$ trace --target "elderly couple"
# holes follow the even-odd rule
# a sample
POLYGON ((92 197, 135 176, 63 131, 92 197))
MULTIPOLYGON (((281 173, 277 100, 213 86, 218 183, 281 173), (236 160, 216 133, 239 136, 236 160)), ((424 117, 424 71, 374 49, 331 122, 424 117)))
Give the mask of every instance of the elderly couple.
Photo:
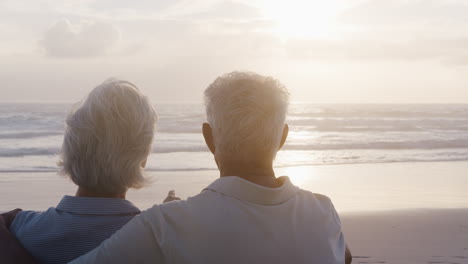
MULTIPOLYGON (((181 201, 173 201, 155 206, 142 212, 125 198, 127 189, 142 187, 146 182, 143 170, 151 150, 157 115, 148 99, 131 83, 119 80, 109 80, 95 88, 81 104, 75 107, 67 119, 60 163, 61 173, 69 177, 78 187, 75 196, 64 196, 58 205, 43 212, 27 211, 5 213, 1 219, 9 229, 1 238, 3 254, 13 262, 70 263, 296 263, 341 264, 351 262, 351 255, 345 243, 338 214, 328 197, 303 190, 293 185, 287 177, 275 177, 272 163, 278 150, 283 146, 288 134, 288 127, 285 123, 289 94, 285 87, 275 79, 248 72, 232 72, 217 78, 205 91, 207 123, 203 123, 202 130, 207 146, 213 154, 221 176, 195 196, 181 201)), ((179 200, 171 195, 165 200, 179 200)))

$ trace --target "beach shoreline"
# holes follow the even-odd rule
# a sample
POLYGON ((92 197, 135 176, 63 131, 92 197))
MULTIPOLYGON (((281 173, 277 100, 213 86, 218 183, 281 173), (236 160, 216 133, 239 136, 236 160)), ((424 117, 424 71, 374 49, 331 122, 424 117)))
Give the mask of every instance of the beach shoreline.
MULTIPOLYGON (((468 208, 468 194, 465 190, 468 185, 468 178, 465 173, 468 169, 468 161, 451 161, 449 162, 419 162, 352 164, 308 166, 299 166, 275 168, 276 176, 288 176, 294 184, 306 190, 329 196, 340 214, 351 214, 371 212, 418 209, 468 208)), ((74 195, 77 187, 67 178, 59 175, 55 172, 2 172, 0 176, 0 212, 13 207, 35 210, 43 210, 50 206, 55 206, 63 195, 74 195)), ((126 197, 143 210, 163 201, 169 190, 175 190, 177 195, 183 199, 198 194, 219 176, 217 170, 207 170, 203 171, 156 171, 146 172, 153 182, 146 187, 136 190, 130 188, 126 197)))

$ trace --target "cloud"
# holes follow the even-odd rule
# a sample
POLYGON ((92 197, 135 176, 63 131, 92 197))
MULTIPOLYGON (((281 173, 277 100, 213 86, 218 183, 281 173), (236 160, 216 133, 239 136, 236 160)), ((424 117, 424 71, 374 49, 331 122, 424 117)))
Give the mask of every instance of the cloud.
POLYGON ((158 10, 163 10, 167 8, 172 6, 181 0, 160 0, 156 1, 152 0, 140 0, 136 2, 125 0, 101 0, 97 1, 89 2, 89 6, 94 9, 106 11, 111 10, 116 10, 120 9, 123 10, 146 11, 153 10, 151 11, 158 10))
POLYGON ((468 37, 449 39, 439 39, 432 37, 418 37, 413 39, 396 41, 391 39, 382 39, 360 38, 355 36, 354 38, 350 38, 338 40, 313 40, 297 39, 288 41, 285 46, 289 56, 294 59, 311 60, 309 59, 330 61, 369 60, 417 61, 431 60, 446 64, 468 65, 468 52, 465 47, 468 43, 468 37))
POLYGON ((190 18, 206 20, 206 19, 229 20, 233 20, 256 19, 261 18, 261 13, 259 9, 253 6, 247 4, 231 1, 224 1, 215 4, 206 10, 201 12, 193 14, 186 16, 190 18))
POLYGON ((468 51, 465 47, 468 43, 468 34, 465 30, 468 26, 468 3, 455 0, 432 0, 428 1, 414 0, 398 0, 390 1, 370 0, 354 6, 347 10, 338 17, 338 21, 345 27, 335 39, 291 39, 284 45, 290 58, 305 60, 340 61, 369 60, 414 62, 419 61, 431 61, 446 64, 468 65, 468 51))
POLYGON ((77 25, 73 25, 67 20, 60 20, 50 27, 45 33, 41 43, 47 55, 53 57, 86 57, 101 56, 108 53, 110 49, 116 45, 120 38, 120 32, 116 27, 111 24, 100 22, 84 22, 77 25))
POLYGON ((349 9, 341 15, 341 21, 348 23, 366 25, 385 25, 424 26, 435 24, 443 26, 451 25, 468 22, 468 16, 466 15, 468 10, 468 3, 463 0, 408 0, 394 0, 390 1, 372 0, 363 2, 349 9))

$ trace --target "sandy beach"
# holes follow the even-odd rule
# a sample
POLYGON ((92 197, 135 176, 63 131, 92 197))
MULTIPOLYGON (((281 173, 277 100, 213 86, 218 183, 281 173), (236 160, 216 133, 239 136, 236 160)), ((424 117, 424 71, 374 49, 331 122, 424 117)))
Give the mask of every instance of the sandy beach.
MULTIPOLYGON (((307 190, 324 194, 330 197, 341 216, 346 239, 355 257, 353 263, 468 263, 468 199, 466 170, 468 172, 468 162, 423 162, 421 163, 402 163, 331 165, 277 168, 277 175, 288 175, 294 183, 307 190)), ((24 209, 41 210, 56 205, 64 194, 73 195, 75 190, 73 183, 51 172, 45 173, 0 173, 0 212, 19 207, 24 209)), ((196 195, 219 175, 216 170, 194 171, 148 172, 153 176, 154 184, 140 190, 130 190, 127 198, 142 209, 147 208, 162 201, 169 190, 174 189, 181 198, 196 195)))
POLYGON ((468 209, 422 209, 418 210, 395 211, 375 213, 347 214, 342 216, 342 223, 346 239, 354 256, 353 263, 379 263, 408 264, 425 263, 464 264, 468 263, 468 209))

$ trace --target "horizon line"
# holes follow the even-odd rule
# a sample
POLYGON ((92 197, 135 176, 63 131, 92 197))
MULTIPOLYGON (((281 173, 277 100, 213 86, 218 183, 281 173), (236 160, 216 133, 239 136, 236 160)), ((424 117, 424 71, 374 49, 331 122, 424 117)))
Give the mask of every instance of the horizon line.
MULTIPOLYGON (((290 101, 291 104, 300 104, 323 105, 468 105, 468 102, 361 102, 325 102, 303 101, 290 101)), ((80 101, 63 101, 0 101, 0 104, 74 104, 80 101)), ((164 101, 153 101, 152 104, 203 104, 203 101, 188 101, 180 100, 182 101, 170 100, 166 100, 164 101)))

